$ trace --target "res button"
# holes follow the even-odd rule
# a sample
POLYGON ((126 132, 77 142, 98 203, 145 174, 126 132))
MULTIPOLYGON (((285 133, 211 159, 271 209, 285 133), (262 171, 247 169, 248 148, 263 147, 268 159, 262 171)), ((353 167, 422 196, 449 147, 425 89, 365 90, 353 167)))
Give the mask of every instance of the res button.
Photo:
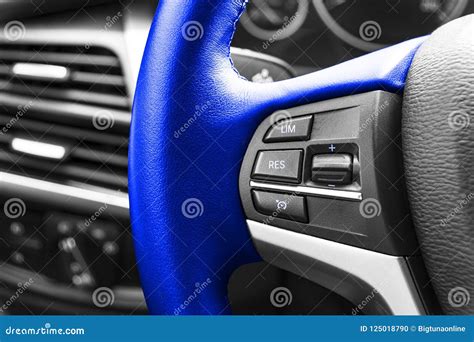
POLYGON ((252 178, 266 180, 285 181, 295 183, 299 183, 301 178, 301 165, 303 157, 303 150, 282 150, 280 151, 260 151, 257 156, 252 175, 252 178))
POLYGON ((265 137, 264 140, 265 143, 276 142, 299 141, 308 140, 310 136, 313 118, 310 114, 309 116, 300 117, 283 120, 277 123, 270 128, 265 137))

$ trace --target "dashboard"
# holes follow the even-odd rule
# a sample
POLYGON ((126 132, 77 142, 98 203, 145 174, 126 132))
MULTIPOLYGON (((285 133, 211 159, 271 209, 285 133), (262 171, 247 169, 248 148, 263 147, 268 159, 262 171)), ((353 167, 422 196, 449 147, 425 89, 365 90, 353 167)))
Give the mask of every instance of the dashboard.
MULTIPOLYGON (((28 294, 9 308, 10 313, 146 313, 146 306, 139 282, 133 250, 133 240, 128 210, 127 166, 128 134, 131 107, 142 54, 156 5, 154 1, 45 1, 36 8, 31 1, 0 3, 0 113, 0 202, 4 214, 0 218, 0 298, 11 298, 20 285, 28 284, 28 294), (105 290, 106 305, 97 301, 96 288, 111 290, 113 295, 105 290)), ((447 21, 474 11, 474 3, 466 0, 386 0, 251 0, 240 21, 232 45, 232 57, 239 72, 253 82, 276 81, 319 70, 398 42, 429 33, 447 21)))
POLYGON ((443 24, 458 17, 474 12, 474 2, 466 0, 399 0, 395 1, 361 0, 253 0, 249 4, 246 12, 242 15, 239 28, 234 40, 235 45, 279 57, 294 67, 300 74, 324 68, 362 55, 369 52, 413 38, 428 34, 443 24))

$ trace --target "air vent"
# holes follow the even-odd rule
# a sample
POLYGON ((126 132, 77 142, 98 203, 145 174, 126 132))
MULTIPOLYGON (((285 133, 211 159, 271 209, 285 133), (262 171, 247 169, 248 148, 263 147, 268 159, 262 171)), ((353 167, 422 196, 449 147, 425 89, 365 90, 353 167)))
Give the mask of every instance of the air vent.
POLYGON ((19 45, 0 45, 0 168, 4 171, 47 180, 82 186, 86 185, 123 191, 127 191, 127 164, 128 130, 130 118, 130 101, 125 84, 125 80, 118 57, 110 50, 98 47, 19 45))
MULTIPOLYGON (((13 93, 21 95, 39 96, 43 98, 65 100, 77 103, 100 105, 127 110, 130 105, 119 60, 116 56, 107 49, 97 48, 54 46, 34 46, 0 45, 0 89, 13 93), (41 71, 42 66, 63 67, 66 71, 65 77, 56 79, 54 77, 36 76, 35 70, 41 71), (21 73, 22 67, 30 70, 31 76, 26 72, 21 73), (16 77, 12 77, 19 68, 20 74, 16 77)), ((50 70, 46 70, 48 74, 52 75, 50 70)))

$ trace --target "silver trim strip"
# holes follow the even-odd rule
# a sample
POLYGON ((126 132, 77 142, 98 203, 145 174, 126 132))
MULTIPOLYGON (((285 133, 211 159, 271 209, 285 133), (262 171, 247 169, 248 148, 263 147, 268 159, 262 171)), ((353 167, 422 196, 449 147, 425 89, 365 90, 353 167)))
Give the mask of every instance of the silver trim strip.
POLYGON ((30 190, 34 190, 67 197, 82 200, 108 205, 128 210, 129 208, 129 204, 128 195, 123 193, 110 194, 61 184, 50 182, 28 177, 21 176, 4 172, 0 172, 0 186, 2 189, 4 184, 14 186, 17 191, 26 188, 30 190))
POLYGON ((276 190, 301 194, 324 197, 335 198, 350 200, 361 201, 362 199, 362 195, 360 192, 356 192, 340 190, 336 190, 320 188, 313 187, 285 185, 264 183, 252 181, 250 181, 250 187, 272 190, 276 190))
POLYGON ((354 308, 363 305, 364 313, 375 314, 418 315, 426 314, 422 301, 418 293, 407 263, 404 257, 392 256, 323 239, 286 230, 253 221, 247 219, 247 224, 258 251, 267 262, 296 273, 337 293, 350 300, 354 304, 354 308))

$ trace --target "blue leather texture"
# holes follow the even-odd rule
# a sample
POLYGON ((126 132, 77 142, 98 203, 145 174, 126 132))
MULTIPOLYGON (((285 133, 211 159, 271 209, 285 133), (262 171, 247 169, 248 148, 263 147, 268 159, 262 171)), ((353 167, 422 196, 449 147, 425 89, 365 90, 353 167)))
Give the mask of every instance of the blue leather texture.
POLYGON ((161 0, 152 25, 142 63, 134 101, 129 152, 129 188, 132 226, 141 280, 150 314, 230 314, 231 310, 227 297, 227 283, 232 272, 240 265, 259 260, 247 229, 238 191, 238 176, 243 157, 255 129, 262 120, 276 110, 336 97, 376 90, 402 92, 407 73, 414 54, 425 38, 412 40, 312 74, 273 84, 254 84, 240 77, 231 64, 229 48, 238 18, 245 9, 245 1, 241 0, 161 0))

